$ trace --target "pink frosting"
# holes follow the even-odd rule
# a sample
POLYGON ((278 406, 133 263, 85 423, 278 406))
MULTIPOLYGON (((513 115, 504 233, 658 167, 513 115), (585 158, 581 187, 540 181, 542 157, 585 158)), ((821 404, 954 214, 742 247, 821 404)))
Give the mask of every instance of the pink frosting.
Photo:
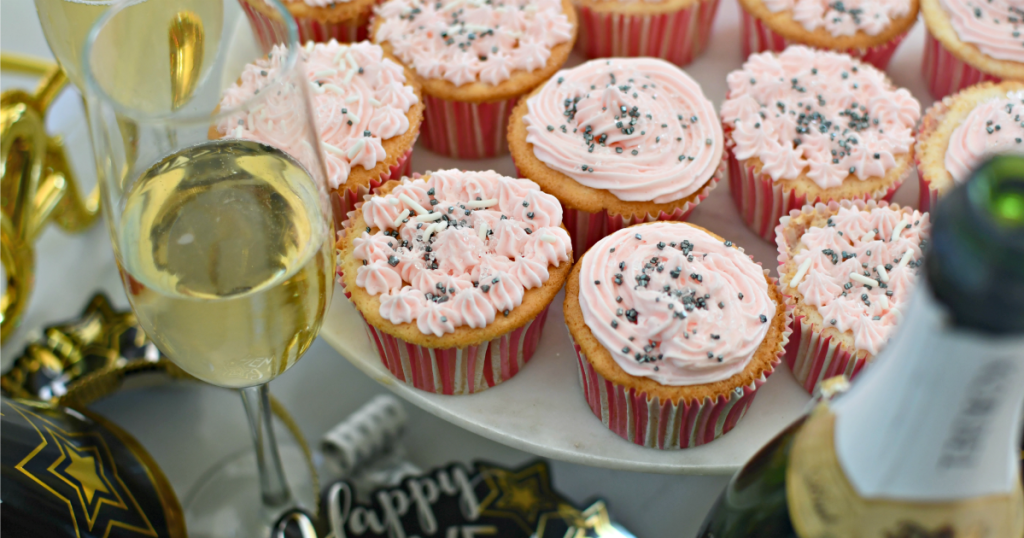
POLYGON ((458 86, 477 81, 495 86, 509 78, 514 71, 533 71, 546 65, 553 46, 570 41, 573 27, 558 0, 494 0, 482 1, 450 0, 433 1, 415 0, 390 0, 377 7, 376 14, 384 19, 373 37, 376 43, 389 42, 395 55, 425 79, 445 79, 458 86))
POLYGON ((909 14, 911 6, 910 0, 845 0, 841 1, 819 0, 764 0, 764 4, 772 13, 791 11, 791 17, 810 32, 822 26, 833 36, 851 36, 859 31, 871 35, 876 35, 888 28, 893 19, 904 17, 909 14))
MULTIPOLYGON (((800 239, 801 250, 792 257, 798 269, 792 278, 801 277, 796 287, 803 297, 804 302, 817 308, 826 326, 833 326, 842 332, 852 331, 855 349, 877 354, 888 339, 894 327, 899 321, 916 280, 924 246, 930 227, 929 214, 906 210, 897 211, 888 207, 879 207, 868 210, 844 207, 828 221, 829 226, 809 228, 800 239), (894 237, 894 232, 898 227, 900 233, 894 237), (806 265, 802 276, 799 269, 806 265), (911 256, 902 261, 909 251, 911 256)), ((781 284, 784 291, 793 285, 785 276, 781 284)))
POLYGON ((694 194, 716 173, 723 150, 723 134, 714 106, 702 93, 699 84, 676 66, 656 58, 594 59, 575 68, 560 71, 546 83, 539 93, 528 99, 528 113, 523 117, 527 127, 527 139, 538 159, 588 187, 607 190, 621 200, 666 203, 694 194))
POLYGON ((1017 62, 1024 62, 1024 38, 1021 31, 1024 26, 1024 5, 1018 0, 940 0, 941 5, 947 13, 954 30, 961 41, 974 45, 983 53, 992 58, 1017 62))
POLYGON ((768 285, 762 268, 729 242, 723 243, 705 232, 682 223, 660 222, 655 224, 624 228, 602 239, 589 250, 581 262, 579 302, 586 324, 620 367, 630 375, 649 378, 661 384, 674 386, 704 384, 729 378, 745 368, 767 334, 776 306, 768 292, 768 285))
POLYGON ((1024 153, 1024 94, 1024 90, 1008 92, 1006 98, 990 100, 975 107, 951 135, 944 159, 945 167, 957 183, 967 179, 971 171, 989 156, 1001 153, 1024 153))
POLYGON ((728 96, 722 107, 722 121, 731 128, 731 142, 736 157, 741 160, 757 157, 764 165, 762 171, 774 180, 795 179, 803 173, 822 188, 838 187, 850 175, 862 180, 883 176, 896 165, 895 156, 907 153, 914 143, 913 131, 920 114, 920 104, 905 88, 893 89, 883 73, 844 54, 815 50, 796 44, 777 55, 769 52, 751 55, 743 68, 728 75, 728 96))
POLYGON ((381 295, 380 316, 395 324, 415 322, 422 333, 441 336, 462 325, 478 329, 493 323, 497 315, 507 315, 522 303, 525 291, 542 286, 549 278, 549 266, 557 267, 571 259, 571 240, 561 227, 562 211, 558 201, 529 180, 508 178, 491 171, 479 172, 435 171, 426 179, 406 179, 388 195, 371 197, 361 207, 368 228, 353 239, 354 257, 364 263, 358 268, 356 285, 373 295, 381 295))
MULTIPOLYGON (((371 43, 339 44, 332 39, 329 43, 310 43, 302 50, 329 180, 335 188, 345 183, 353 166, 370 169, 387 158, 381 141, 405 134, 411 126, 406 113, 418 100, 413 87, 407 84, 402 66, 383 58, 383 49, 371 43)), ((250 112, 223 119, 217 126, 219 133, 226 137, 252 139, 283 149, 308 166, 313 162, 311 148, 305 142, 309 137, 301 120, 303 111, 296 110, 295 100, 286 94, 269 98, 250 112)), ((276 45, 268 57, 247 65, 236 83, 226 90, 221 101, 222 109, 240 104, 265 87, 278 71, 286 49, 276 45)))

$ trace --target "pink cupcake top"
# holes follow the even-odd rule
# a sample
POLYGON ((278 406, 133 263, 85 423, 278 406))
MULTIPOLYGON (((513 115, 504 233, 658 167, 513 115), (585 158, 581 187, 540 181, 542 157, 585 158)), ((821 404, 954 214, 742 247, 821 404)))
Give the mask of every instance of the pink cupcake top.
POLYGON ((769 294, 764 270, 748 256, 727 241, 723 243, 706 232, 681 223, 661 222, 654 224, 624 228, 604 238, 592 247, 581 260, 579 302, 586 325, 624 371, 632 376, 649 378, 663 385, 677 386, 709 383, 729 378, 745 368, 767 334, 776 306, 769 294))
POLYGON ((957 183, 967 180, 970 173, 988 157, 1000 153, 1024 153, 1024 94, 1024 90, 1008 92, 1005 98, 991 100, 976 106, 952 133, 947 148, 944 161, 946 169, 957 183))
POLYGON ((958 37, 962 42, 974 45, 983 53, 992 58, 1016 62, 1024 62, 1024 37, 1021 32, 1024 25, 1024 4, 1016 0, 940 0, 941 5, 948 15, 952 26, 958 37))
POLYGON ((531 143, 536 157, 550 167, 591 188, 607 190, 621 200, 665 203, 689 196, 706 184, 718 170, 723 150, 723 133, 713 105, 703 94, 698 83, 676 66, 656 58, 592 60, 577 67, 559 71, 527 103, 528 111, 524 118, 527 129, 527 142, 531 143))
MULTIPOLYGON (((369 170, 387 157, 381 141, 406 133, 410 126, 406 113, 418 100, 413 87, 407 84, 403 68, 394 62, 384 58, 382 48, 371 43, 339 44, 332 39, 329 43, 307 44, 302 51, 330 184, 336 188, 345 183, 353 166, 361 166, 369 170)), ((279 148, 291 154, 304 164, 311 161, 312 148, 299 144, 305 138, 293 100, 286 95, 270 97, 251 111, 223 119, 217 126, 217 131, 226 137, 256 140, 279 148)), ((275 46, 267 57, 245 66, 237 82, 225 91, 220 104, 223 109, 242 103, 257 93, 273 79, 286 52, 282 46, 275 46)))
POLYGON ((384 19, 373 38, 376 43, 389 42, 395 55, 424 79, 445 79, 458 86, 477 81, 495 86, 510 78, 515 71, 532 71, 546 66, 553 46, 569 41, 572 36, 572 26, 559 0, 444 0, 436 1, 414 0, 389 0, 376 8, 376 15, 384 19))
POLYGON ((876 35, 888 28, 893 19, 907 16, 911 8, 911 0, 845 0, 841 1, 819 0, 764 0, 764 5, 773 13, 791 11, 791 17, 809 31, 823 27, 833 36, 851 36, 859 31, 871 35, 876 35))
POLYGON ((929 214, 907 209, 896 210, 884 205, 868 210, 850 206, 841 207, 836 215, 830 218, 827 226, 809 228, 799 240, 804 248, 792 257, 798 269, 790 280, 781 283, 783 291, 794 286, 802 294, 804 302, 817 308, 826 327, 832 326, 843 332, 852 330, 855 349, 877 354, 900 319, 916 281, 930 227, 929 214))
POLYGON ((356 284, 372 295, 380 295, 380 315, 395 324, 415 322, 422 333, 441 336, 462 325, 479 329, 493 322, 497 315, 506 315, 521 304, 526 290, 542 286, 549 278, 548 268, 571 260, 571 240, 561 225, 562 211, 558 201, 529 180, 504 177, 492 171, 476 172, 450 170, 433 172, 427 179, 406 179, 388 195, 371 197, 361 208, 368 228, 354 239, 354 257, 364 262, 356 274, 356 284), (371 227, 380 229, 371 236, 371 227))
POLYGON ((763 164, 762 172, 774 180, 795 179, 804 174, 822 188, 838 187, 850 175, 862 180, 883 176, 896 165, 895 156, 907 153, 914 144, 914 128, 920 116, 920 104, 905 88, 893 89, 885 74, 844 54, 793 45, 777 55, 769 52, 751 55, 741 70, 730 73, 727 79, 729 90, 722 108, 722 121, 731 131, 731 142, 737 160, 757 157, 763 164))

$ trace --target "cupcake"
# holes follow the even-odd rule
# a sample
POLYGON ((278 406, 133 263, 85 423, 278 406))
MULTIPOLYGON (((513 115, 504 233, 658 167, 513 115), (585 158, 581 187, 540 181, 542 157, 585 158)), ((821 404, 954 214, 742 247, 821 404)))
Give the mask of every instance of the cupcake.
POLYGON ((921 0, 921 9, 927 30, 922 68, 922 72, 932 96, 939 99, 982 81, 1024 80, 1024 7, 1017 2, 1008 0, 921 0))
MULTIPOLYGON (((356 42, 368 39, 368 27, 373 8, 377 0, 281 0, 284 6, 296 20, 300 42, 327 42, 333 39, 343 43, 356 42)), ((268 6, 268 0, 238 0, 249 20, 254 35, 266 52, 277 43, 276 36, 269 28, 273 28, 278 14, 268 6)))
POLYGON ((714 19, 720 0, 578 0, 580 23, 579 48, 588 58, 623 57, 657 57, 681 66, 691 63, 706 47, 710 39, 714 19))
POLYGON ((738 247, 698 226, 676 222, 645 223, 615 232, 595 244, 576 265, 567 283, 564 305, 565 320, 576 349, 584 395, 594 414, 616 434, 637 444, 654 448, 685 448, 705 444, 731 430, 746 411, 757 391, 779 362, 790 331, 786 309, 773 278, 738 247))
MULTIPOLYGON (((367 42, 339 44, 333 40, 329 43, 307 44, 303 55, 308 76, 330 186, 336 190, 335 215, 342 220, 364 195, 392 177, 398 178, 408 174, 411 151, 418 135, 424 108, 417 83, 408 79, 401 66, 383 57, 381 47, 367 42)), ((278 147, 302 159, 302 155, 310 151, 309 147, 292 147, 296 139, 291 133, 289 118, 293 108, 282 102, 280 110, 275 110, 275 102, 272 98, 260 109, 246 115, 222 120, 211 133, 211 137, 224 137, 252 139, 278 147)), ((220 105, 226 107, 246 101, 269 81, 285 55, 276 45, 267 58, 246 66, 237 83, 225 91, 220 105)))
POLYGON ((729 151, 730 188, 742 218, 761 237, 772 242, 779 218, 804 205, 846 199, 890 199, 899 185, 914 171, 914 127, 920 115, 920 105, 906 89, 895 89, 883 73, 844 54, 815 50, 795 44, 779 54, 765 53, 753 54, 740 70, 729 73, 727 98, 721 109, 729 151))
POLYGON ((520 173, 560 200, 565 212, 565 221, 577 253, 581 253, 608 234, 634 223, 659 220, 685 220, 693 208, 708 195, 724 172, 722 128, 713 105, 703 94, 699 85, 682 70, 662 60, 650 58, 593 60, 574 68, 561 71, 516 106, 509 127, 510 149, 520 173))
POLYGON ((468 172, 447 169, 419 178, 388 182, 356 209, 339 243, 339 276, 348 296, 359 311, 384 364, 398 380, 422 390, 442 394, 467 394, 479 392, 509 379, 524 367, 538 346, 548 307, 572 268, 572 252, 568 234, 561 225, 562 211, 556 199, 528 180, 505 177, 493 172, 468 172))
POLYGON ((744 56, 763 51, 781 52, 790 44, 801 44, 820 49, 842 52, 884 70, 887 66, 896 49, 916 22, 919 7, 918 0, 848 0, 841 2, 826 0, 740 0, 742 11, 742 49, 744 56))
POLYGON ((518 98, 542 83, 564 64, 572 48, 576 34, 576 14, 569 0, 497 0, 486 2, 403 0, 390 0, 378 7, 372 29, 373 39, 383 47, 386 55, 404 64, 418 76, 422 84, 426 103, 423 145, 437 154, 464 159, 489 158, 508 152, 506 135, 509 116, 518 98))
POLYGON ((1024 82, 1007 81, 1000 83, 981 83, 935 103, 922 119, 915 150, 920 183, 919 196, 919 208, 926 211, 935 206, 938 198, 969 177, 970 173, 988 157, 1000 153, 1024 153, 1024 82))
POLYGON ((783 218, 776 230, 779 261, 780 286, 793 319, 794 334, 786 348, 786 360, 798 382, 812 395, 822 381, 841 374, 852 380, 883 348, 901 319, 916 282, 930 228, 929 214, 883 202, 845 201, 804 207, 783 218))

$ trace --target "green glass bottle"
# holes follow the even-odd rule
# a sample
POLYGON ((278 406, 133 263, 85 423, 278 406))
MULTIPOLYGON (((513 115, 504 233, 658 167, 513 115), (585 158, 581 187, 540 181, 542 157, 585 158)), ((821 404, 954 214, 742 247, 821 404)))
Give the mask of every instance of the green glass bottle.
POLYGON ((1024 157, 999 156, 983 164, 970 179, 942 198, 932 215, 932 243, 925 256, 925 272, 898 333, 845 395, 819 406, 768 443, 733 477, 705 520, 698 538, 793 537, 804 538, 1019 537, 1024 535, 1024 497, 1021 486, 1021 415, 1024 402, 1024 157))

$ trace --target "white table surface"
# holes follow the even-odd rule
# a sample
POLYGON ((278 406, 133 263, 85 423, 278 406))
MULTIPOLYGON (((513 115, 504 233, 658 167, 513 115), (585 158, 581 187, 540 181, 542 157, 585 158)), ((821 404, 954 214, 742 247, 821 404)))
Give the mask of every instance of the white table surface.
MULTIPOLYGON (((93 405, 93 409, 112 419, 139 439, 162 467, 181 499, 208 467, 249 443, 242 408, 235 395, 219 389, 179 383, 122 392, 93 405)), ((577 502, 599 495, 608 501, 614 517, 640 537, 693 536, 705 514, 727 481, 727 477, 659 475, 612 470, 552 461, 555 487, 577 502)), ((0 349, 0 365, 6 370, 21 350, 28 335, 46 325, 75 317, 95 291, 104 290, 120 308, 128 306, 116 272, 106 228, 99 224, 84 234, 69 236, 51 226, 37 242, 37 284, 21 327, 0 349)), ((272 392, 285 404, 311 443, 369 398, 387 391, 318 339, 297 367, 272 383, 272 392)), ((535 456, 491 441, 451 424, 410 404, 406 406, 411 419, 403 441, 415 464, 427 468, 455 460, 485 459, 510 465, 526 462, 535 456)), ((705 92, 718 105, 725 93, 725 72, 740 66, 738 6, 734 0, 723 0, 715 24, 715 32, 708 52, 686 70, 702 75, 721 74, 714 80, 702 81, 705 92)), ((0 4, 0 50, 50 57, 31 0, 3 0, 0 4)), ((50 119, 51 132, 59 132, 69 140, 72 164, 86 184, 95 181, 91 156, 77 95, 67 91, 56 104, 50 119)), ((926 108, 931 102, 920 76, 920 53, 923 43, 923 28, 920 22, 897 52, 887 72, 896 84, 910 89, 926 108)), ((910 181, 898 191, 896 201, 911 204, 917 197, 916 181, 910 181)), ((422 171, 437 161, 420 149, 413 157, 413 170, 422 171)), ((0 81, 3 88, 33 86, 35 81, 8 75, 0 81)), ((704 204, 729 204, 727 189, 722 184, 704 204)), ((771 252, 765 246, 746 245, 759 258, 771 252)), ((791 376, 784 367, 774 376, 791 376)))

